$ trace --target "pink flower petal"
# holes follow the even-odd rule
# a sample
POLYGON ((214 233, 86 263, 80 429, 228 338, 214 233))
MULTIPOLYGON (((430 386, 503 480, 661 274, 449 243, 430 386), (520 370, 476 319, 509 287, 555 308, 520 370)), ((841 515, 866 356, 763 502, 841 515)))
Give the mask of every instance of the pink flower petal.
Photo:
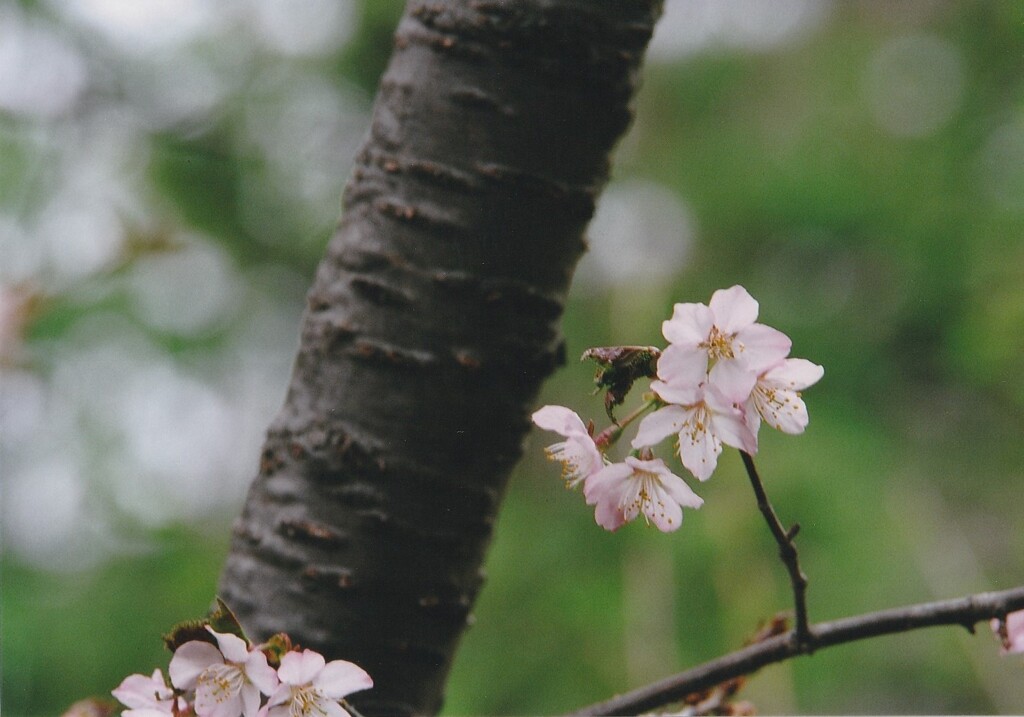
POLYGON ((568 437, 565 441, 552 444, 545 449, 547 455, 551 460, 561 462, 563 466, 562 475, 568 487, 572 488, 604 465, 603 458, 594 441, 589 435, 580 434, 568 437))
POLYGON ((1007 651, 1011 653, 1024 653, 1024 610, 1009 613, 1006 618, 1009 646, 1007 651))
POLYGON ((249 650, 247 643, 241 638, 235 635, 228 633, 218 633, 208 626, 207 631, 216 638, 221 653, 226 661, 237 663, 243 663, 248 658, 249 650))
POLYGON ((532 413, 532 420, 541 429, 553 431, 567 437, 576 434, 587 434, 586 426, 577 414, 571 410, 561 406, 547 405, 532 413))
POLYGON ((683 514, 681 506, 667 493, 661 485, 652 488, 647 501, 642 506, 643 511, 648 520, 663 532, 673 532, 681 526, 683 514))
POLYGON ((680 406, 691 406, 701 402, 703 394, 703 388, 699 385, 685 385, 674 383, 667 383, 663 381, 656 380, 651 382, 650 387, 663 401, 680 406))
POLYGON ((788 354, 792 345, 791 339, 783 333, 771 327, 761 324, 753 324, 738 331, 733 341, 733 347, 737 360, 743 361, 746 367, 757 375, 761 373, 782 361, 788 354))
POLYGON ((641 495, 644 487, 644 482, 632 473, 621 485, 618 497, 618 505, 622 512, 623 518, 626 522, 631 522, 639 515, 647 494, 641 495))
POLYGON ((794 435, 803 433, 809 421, 808 413, 804 402, 796 391, 766 388, 756 390, 754 394, 754 401, 757 411, 768 425, 785 433, 794 435))
POLYGON ((618 504, 618 496, 616 495, 615 500, 602 500, 597 503, 595 511, 595 520, 598 525, 606 530, 613 532, 623 525, 626 522, 621 509, 618 504))
POLYGON ((661 380, 675 385, 695 387, 705 380, 707 370, 708 358, 707 348, 701 348, 696 345, 670 344, 662 353, 658 361, 657 370, 658 376, 661 380))
POLYGON ((754 456, 757 451, 757 440, 747 424, 742 410, 735 405, 730 399, 722 395, 715 386, 709 386, 705 394, 705 403, 709 410, 709 414, 714 433, 722 443, 745 451, 754 456))
POLYGON ((241 691, 242 705, 242 713, 243 717, 256 717, 260 708, 260 689, 251 683, 243 686, 241 691))
POLYGON ((323 712, 323 717, 351 717, 348 711, 345 710, 339 703, 331 701, 325 701, 319 705, 323 712))
POLYGON ((268 696, 274 694, 279 682, 277 671, 269 665, 265 654, 255 649, 248 656, 245 662, 245 673, 247 677, 258 690, 268 696))
POLYGON ((668 471, 667 468, 661 479, 663 487, 671 498, 680 505, 696 509, 700 508, 704 502, 702 498, 696 494, 684 480, 668 471))
POLYGON ((679 434, 679 453, 682 464, 699 480, 704 481, 708 479, 714 471, 717 465, 717 459, 722 451, 721 441, 712 432, 711 419, 703 405, 699 410, 693 412, 688 424, 683 427, 679 434))
POLYGON ((658 410, 642 419, 636 435, 631 444, 633 448, 640 448, 653 446, 669 436, 680 431, 691 415, 693 411, 674 405, 669 405, 658 410))
POLYGON ((282 682, 269 697, 266 707, 275 707, 283 704, 289 701, 291 696, 291 685, 282 682))
POLYGON ((789 358, 766 372, 763 377, 763 381, 775 387, 799 391, 805 389, 818 382, 822 377, 824 373, 823 367, 804 359, 796 358, 789 358))
POLYGON ((171 681, 177 689, 188 690, 194 688, 198 677, 205 669, 214 664, 223 664, 224 658, 220 651, 212 644, 201 641, 190 641, 180 646, 175 652, 170 662, 168 670, 171 681))
POLYGON ((761 421, 761 416, 756 402, 757 390, 755 386, 755 390, 742 408, 744 420, 749 430, 754 437, 756 443, 761 421))
POLYGON ((287 653, 282 657, 280 666, 278 670, 278 676, 281 681, 290 685, 297 686, 312 682, 313 680, 325 666, 326 662, 323 656, 313 650, 307 649, 301 652, 293 651, 287 653))
POLYGON ((731 334, 754 323, 757 319, 759 308, 758 303, 740 284, 727 289, 718 290, 712 295, 709 306, 714 315, 714 323, 722 333, 731 334))
POLYGON ((606 466, 589 477, 584 486, 584 495, 588 505, 593 505, 605 500, 606 496, 615 493, 617 499, 622 483, 632 474, 632 468, 624 463, 617 463, 606 466))
POLYGON ((110 693, 119 701, 126 706, 138 709, 157 706, 158 702, 171 700, 172 692, 164 682, 161 671, 157 669, 149 676, 134 674, 127 677, 110 693))
POLYGON ((720 360, 712 368, 707 381, 721 392, 728 400, 734 403, 742 403, 746 401, 754 387, 757 380, 757 373, 747 369, 744 363, 733 360, 720 360))
POLYGON ((373 684, 371 677, 361 668, 353 663, 342 660, 335 660, 328 663, 313 681, 314 686, 323 694, 333 699, 339 699, 353 692, 371 688, 373 684))
POLYGON ((674 307, 672 319, 663 322, 662 331, 665 338, 672 344, 681 344, 687 346, 694 346, 706 340, 714 323, 715 317, 707 305, 696 303, 676 303, 674 307))
MULTIPOLYGON (((212 693, 198 690, 194 705, 196 714, 200 717, 240 717, 245 709, 244 699, 240 691, 226 698, 222 692, 212 693)), ((256 707, 258 711, 258 693, 256 707)))

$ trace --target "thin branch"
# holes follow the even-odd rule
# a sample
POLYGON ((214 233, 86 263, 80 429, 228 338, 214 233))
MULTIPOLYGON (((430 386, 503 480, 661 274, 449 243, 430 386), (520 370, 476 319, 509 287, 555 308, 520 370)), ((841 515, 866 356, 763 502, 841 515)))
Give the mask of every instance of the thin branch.
MULTIPOLYGON (((818 624, 810 628, 814 639, 813 650, 884 635, 899 633, 932 626, 959 625, 973 633, 976 622, 1005 617, 1007 613, 1024 609, 1024 585, 1009 590, 976 594, 954 599, 890 609, 818 624)), ((595 717, 599 715, 633 715, 661 707, 681 700, 688 695, 742 675, 748 675, 769 664, 781 662, 812 651, 811 645, 794 641, 788 633, 754 644, 676 675, 608 700, 582 708, 566 717, 595 717)))
POLYGON ((768 498, 751 456, 740 450, 742 459, 757 499, 757 504, 769 527, 779 547, 781 558, 789 574, 794 598, 795 616, 794 638, 806 653, 814 650, 816 643, 816 636, 812 634, 809 626, 806 603, 806 592, 808 579, 801 569, 794 539, 799 530, 799 525, 795 524, 787 530, 783 527, 768 498))

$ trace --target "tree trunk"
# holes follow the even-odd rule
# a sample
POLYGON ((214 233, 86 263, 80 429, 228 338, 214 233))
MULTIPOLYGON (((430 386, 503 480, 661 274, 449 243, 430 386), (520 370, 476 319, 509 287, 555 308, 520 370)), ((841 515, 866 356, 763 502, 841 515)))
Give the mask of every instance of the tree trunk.
POLYGON ((540 382, 565 359, 558 325, 573 269, 584 248, 583 233, 609 169, 608 154, 630 121, 629 102, 661 0, 411 0, 396 33, 394 54, 381 82, 370 133, 345 192, 343 218, 317 273, 302 325, 301 342, 285 404, 269 430, 258 474, 236 528, 219 590, 254 638, 282 631, 329 657, 352 660, 369 671, 377 685, 352 701, 368 714, 429 714, 440 710, 446 674, 482 579, 481 566, 508 475, 517 459, 540 382))

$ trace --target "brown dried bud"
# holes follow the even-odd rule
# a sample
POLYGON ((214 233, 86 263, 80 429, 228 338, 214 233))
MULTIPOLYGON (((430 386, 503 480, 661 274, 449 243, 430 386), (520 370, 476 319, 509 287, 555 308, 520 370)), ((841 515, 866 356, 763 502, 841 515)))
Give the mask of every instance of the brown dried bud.
POLYGON ((613 409, 624 402, 626 395, 638 378, 650 378, 656 376, 657 362, 661 354, 660 349, 652 346, 614 346, 612 347, 597 347, 589 349, 583 353, 581 360, 594 360, 598 365, 594 380, 598 391, 606 390, 605 407, 608 415, 614 423, 613 409))

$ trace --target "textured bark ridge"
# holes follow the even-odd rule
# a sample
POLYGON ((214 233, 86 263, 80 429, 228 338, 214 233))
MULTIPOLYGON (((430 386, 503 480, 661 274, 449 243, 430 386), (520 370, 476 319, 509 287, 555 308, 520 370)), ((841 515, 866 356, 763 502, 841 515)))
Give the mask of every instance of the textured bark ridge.
POLYGON ((352 701, 368 714, 430 714, 440 709, 445 677, 482 579, 481 565, 507 478, 520 453, 529 412, 543 378, 565 359, 558 324, 574 265, 584 249, 583 233, 608 172, 608 153, 630 121, 629 100, 661 0, 469 0, 409 3, 396 35, 394 55, 381 83, 371 130, 344 196, 344 214, 309 294, 299 350, 286 403, 268 431, 259 472, 238 522, 220 593, 256 638, 282 631, 329 657, 353 660, 371 672, 377 686, 352 701))

